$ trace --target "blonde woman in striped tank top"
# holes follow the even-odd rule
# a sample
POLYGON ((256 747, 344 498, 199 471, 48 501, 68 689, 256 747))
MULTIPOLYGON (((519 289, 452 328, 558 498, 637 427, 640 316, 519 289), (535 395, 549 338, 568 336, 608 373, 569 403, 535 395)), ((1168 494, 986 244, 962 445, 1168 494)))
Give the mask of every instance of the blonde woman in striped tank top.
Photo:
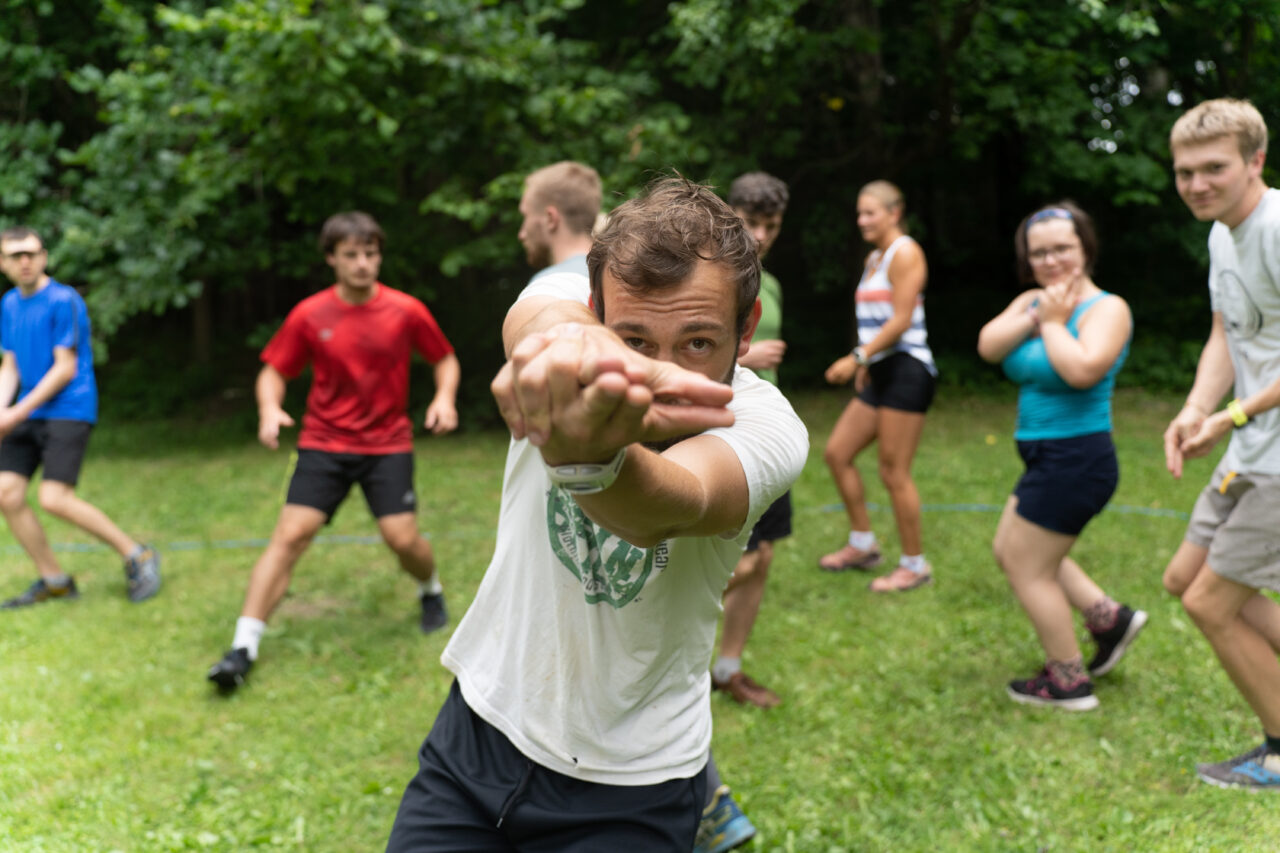
POLYGON ((922 551, 919 495, 911 476, 911 467, 936 386, 936 369, 927 341, 923 304, 928 269, 922 248, 906 234, 903 225, 904 203, 900 189, 885 181, 874 181, 861 189, 857 202, 858 225, 864 239, 876 247, 869 255, 856 294, 858 342, 852 353, 835 361, 826 371, 826 381, 840 386, 853 380, 857 394, 838 419, 825 448, 824 457, 844 503, 851 529, 846 545, 818 560, 822 570, 871 569, 883 560, 865 504, 863 484, 855 462, 861 452, 878 440, 879 474, 891 498, 901 546, 901 560, 894 570, 872 581, 870 588, 877 592, 907 591, 932 583, 932 573, 922 551))

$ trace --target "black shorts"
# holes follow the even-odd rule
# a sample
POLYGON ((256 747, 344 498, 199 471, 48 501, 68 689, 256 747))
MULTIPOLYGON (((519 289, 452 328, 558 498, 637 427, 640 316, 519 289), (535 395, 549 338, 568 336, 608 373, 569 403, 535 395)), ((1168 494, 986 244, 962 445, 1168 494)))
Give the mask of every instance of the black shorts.
POLYGON ((0 471, 14 472, 28 479, 43 465, 43 479, 73 486, 77 484, 79 473, 93 427, 91 422, 57 419, 30 419, 21 423, 0 442, 0 471))
POLYGON ((492 853, 496 851, 537 851, 579 853, 604 850, 685 853, 692 849, 706 793, 706 770, 692 777, 643 786, 619 786, 587 782, 556 773, 525 758, 506 737, 475 714, 465 702, 456 680, 419 754, 420 769, 406 788, 388 842, 387 853, 492 853))
POLYGON ((413 483, 414 462, 412 453, 372 455, 337 453, 308 449, 298 449, 285 503, 318 509, 330 520, 355 483, 359 483, 369 508, 375 518, 416 510, 416 496, 413 483))
POLYGON ((920 360, 905 352, 897 352, 868 366, 868 381, 857 397, 872 407, 881 407, 908 412, 926 413, 935 397, 937 379, 920 360))
POLYGON ((760 542, 773 542, 790 536, 792 532, 792 506, 789 490, 772 503, 761 516, 754 527, 745 550, 751 552, 758 549, 760 542))
POLYGON ((1017 513, 1026 520, 1053 531, 1069 535, 1078 535, 1092 518, 1102 511, 1116 490, 1119 477, 1118 462, 1110 433, 1104 432, 1070 438, 1018 441, 1017 447, 1026 469, 1012 493, 1018 498, 1017 513))

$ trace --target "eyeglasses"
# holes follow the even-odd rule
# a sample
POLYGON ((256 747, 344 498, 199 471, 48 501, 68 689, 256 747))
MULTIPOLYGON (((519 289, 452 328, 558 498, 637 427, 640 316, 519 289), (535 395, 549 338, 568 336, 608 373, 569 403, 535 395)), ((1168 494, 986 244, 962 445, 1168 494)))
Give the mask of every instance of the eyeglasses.
POLYGON ((31 260, 43 254, 45 250, 43 248, 35 251, 20 251, 4 254, 4 258, 8 260, 20 261, 27 260, 31 260))
POLYGON ((1074 253, 1080 248, 1078 245, 1061 244, 1054 246, 1033 250, 1028 253, 1028 259, 1033 264, 1043 264, 1047 262, 1052 258, 1058 259, 1066 257, 1074 253))

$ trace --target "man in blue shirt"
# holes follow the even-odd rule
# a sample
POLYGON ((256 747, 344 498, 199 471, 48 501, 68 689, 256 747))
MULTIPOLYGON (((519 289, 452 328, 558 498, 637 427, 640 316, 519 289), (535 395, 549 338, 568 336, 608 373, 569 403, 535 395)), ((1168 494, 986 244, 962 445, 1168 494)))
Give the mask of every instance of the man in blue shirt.
POLYGON ((97 394, 86 304, 75 290, 50 278, 45 272, 47 253, 38 234, 29 228, 15 227, 0 232, 0 270, 16 285, 0 299, 0 457, 0 507, 15 538, 33 560, 40 576, 25 592, 0 604, 0 608, 13 609, 58 598, 69 599, 79 596, 74 580, 60 568, 38 519, 25 497, 31 477, 42 464, 44 469, 37 496, 42 509, 85 530, 116 550, 123 557, 130 601, 139 602, 154 596, 160 588, 159 554, 123 533, 105 513, 74 494, 79 470, 97 414, 97 394))

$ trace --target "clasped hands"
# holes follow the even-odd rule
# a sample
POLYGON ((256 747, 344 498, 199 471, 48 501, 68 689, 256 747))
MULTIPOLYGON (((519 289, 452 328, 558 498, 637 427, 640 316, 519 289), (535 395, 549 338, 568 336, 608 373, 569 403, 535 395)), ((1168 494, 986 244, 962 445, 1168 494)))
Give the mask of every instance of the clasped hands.
POLYGON ((539 449, 548 465, 607 461, 621 448, 636 442, 659 441, 732 425, 734 418, 727 406, 734 396, 730 386, 670 362, 654 360, 637 353, 604 326, 566 323, 527 335, 513 347, 510 358, 490 385, 500 412, 515 439, 526 438, 539 449))

